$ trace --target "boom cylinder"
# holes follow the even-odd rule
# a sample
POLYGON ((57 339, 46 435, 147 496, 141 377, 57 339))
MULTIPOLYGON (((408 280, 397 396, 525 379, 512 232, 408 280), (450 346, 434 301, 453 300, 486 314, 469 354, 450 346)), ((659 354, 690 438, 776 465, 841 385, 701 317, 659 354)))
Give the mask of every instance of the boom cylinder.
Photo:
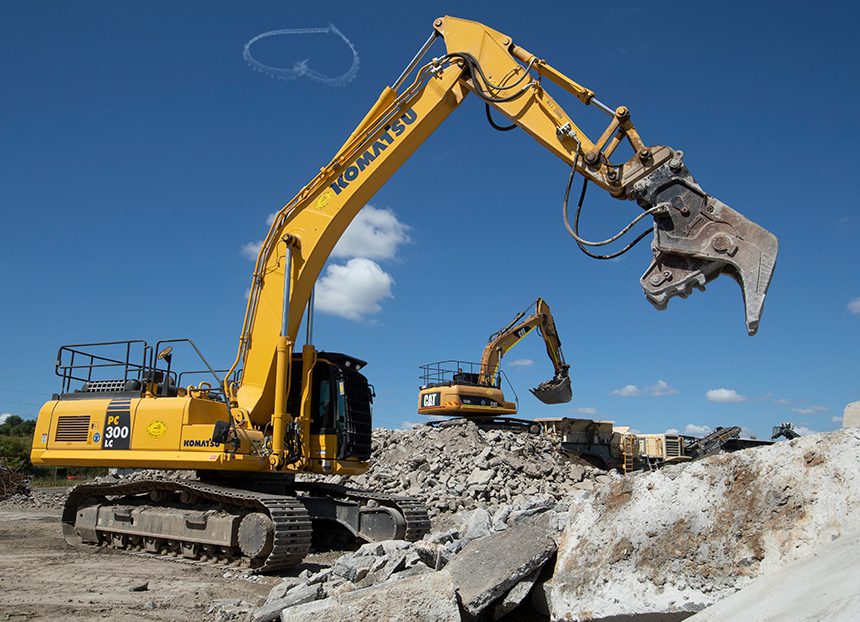
POLYGON ((281 469, 284 463, 284 429, 289 416, 286 411, 287 398, 289 391, 292 344, 287 336, 288 330, 288 321, 292 274, 292 254, 294 239, 292 235, 284 236, 285 250, 283 300, 281 333, 276 342, 276 360, 275 401, 272 418, 272 453, 270 457, 270 464, 273 469, 281 469))

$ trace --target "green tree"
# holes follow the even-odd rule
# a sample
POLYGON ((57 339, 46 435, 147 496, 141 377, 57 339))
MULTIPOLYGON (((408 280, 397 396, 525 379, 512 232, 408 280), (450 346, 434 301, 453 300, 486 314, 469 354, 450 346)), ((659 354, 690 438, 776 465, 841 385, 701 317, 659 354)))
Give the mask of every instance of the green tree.
POLYGON ((32 439, 36 424, 35 420, 25 420, 16 415, 10 415, 0 426, 0 463, 11 469, 18 469, 29 472, 32 468, 29 457, 32 439))
POLYGON ((13 470, 31 471, 32 467, 29 456, 31 445, 30 438, 21 436, 0 436, 0 461, 5 466, 13 470))
POLYGON ((0 436, 27 437, 32 437, 35 429, 36 424, 36 420, 25 420, 16 415, 9 415, 6 419, 0 426, 0 436))

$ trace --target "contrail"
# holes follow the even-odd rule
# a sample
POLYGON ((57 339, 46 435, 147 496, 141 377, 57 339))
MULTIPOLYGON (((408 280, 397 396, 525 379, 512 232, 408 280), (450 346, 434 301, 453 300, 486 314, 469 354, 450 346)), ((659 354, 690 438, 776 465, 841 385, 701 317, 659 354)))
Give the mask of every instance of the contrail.
POLYGON ((356 78, 359 70, 360 60, 355 47, 349 39, 331 23, 328 27, 316 28, 301 28, 273 30, 257 35, 245 44, 242 56, 251 68, 273 78, 285 80, 293 80, 303 76, 333 87, 344 86, 356 78), (253 44, 267 37, 287 35, 326 34, 333 33, 340 37, 352 52, 353 58, 351 67, 340 76, 330 77, 320 73, 308 67, 308 59, 297 62, 290 68, 273 67, 262 63, 253 58, 250 49, 253 44))

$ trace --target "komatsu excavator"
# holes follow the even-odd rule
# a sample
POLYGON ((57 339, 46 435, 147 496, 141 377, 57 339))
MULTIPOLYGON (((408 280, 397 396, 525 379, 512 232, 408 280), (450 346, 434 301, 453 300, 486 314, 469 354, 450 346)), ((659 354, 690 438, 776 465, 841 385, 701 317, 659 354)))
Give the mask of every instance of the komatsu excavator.
POLYGON ((510 418, 519 411, 517 402, 506 401, 502 389, 501 361, 505 354, 536 328, 543 338, 548 356, 553 365, 554 377, 529 390, 541 401, 548 404, 567 403, 573 398, 568 365, 565 361, 553 316, 547 303, 539 297, 535 303, 520 313, 507 325, 491 335, 484 350, 479 364, 453 360, 436 362, 422 366, 425 381, 419 389, 418 414, 461 417, 475 419, 486 423, 493 422, 503 426, 507 423, 528 425, 532 422, 510 418), (534 312, 525 317, 533 305, 534 312))
MULTIPOLYGON (((470 93, 559 158, 571 171, 620 200, 633 200, 654 221, 653 260, 640 281, 649 300, 659 308, 725 272, 737 278, 745 295, 747 331, 755 333, 777 255, 777 238, 702 190, 689 172, 680 150, 643 143, 626 107, 608 108, 589 90, 499 32, 472 21, 443 16, 434 22, 432 35, 392 86, 384 88, 379 98, 331 160, 276 216, 257 256, 235 362, 223 373, 205 361, 191 340, 168 340, 152 345, 138 341, 61 347, 56 366, 63 388, 39 410, 31 455, 34 465, 110 467, 185 470, 197 477, 186 479, 150 477, 80 485, 69 492, 62 518, 65 537, 72 544, 111 546, 146 553, 245 565, 261 572, 295 564, 305 556, 313 538, 335 533, 359 539, 420 538, 429 526, 426 511, 418 500, 296 480, 299 473, 354 475, 367 471, 371 454, 371 388, 361 370, 365 362, 349 355, 317 351, 312 342, 314 284, 336 243, 365 203, 470 93), (549 81, 609 118, 603 134, 593 141, 548 93, 549 81), (204 360, 179 374, 173 364, 179 345, 204 360), (633 148, 630 159, 614 164, 610 158, 624 142, 633 148), (423 60, 436 38, 444 41, 446 52, 428 61, 423 60), (296 350, 304 315, 307 341, 296 350), (189 379, 201 369, 215 381, 189 379)), ((579 209, 571 227, 564 199, 566 227, 583 250, 594 244, 579 235, 579 209)))

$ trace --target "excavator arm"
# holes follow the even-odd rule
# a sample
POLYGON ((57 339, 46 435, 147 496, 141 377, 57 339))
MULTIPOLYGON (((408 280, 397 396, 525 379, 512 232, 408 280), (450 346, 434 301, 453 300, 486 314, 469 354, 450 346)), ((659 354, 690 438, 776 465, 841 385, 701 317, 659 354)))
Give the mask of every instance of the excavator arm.
MULTIPOLYGON (((471 91, 496 113, 504 116, 560 159, 576 174, 623 200, 635 200, 644 211, 636 218, 653 217, 653 261, 641 280, 647 298, 660 309, 675 295, 683 297, 725 271, 739 280, 746 305, 746 325, 751 335, 756 331, 776 259, 777 242, 774 236, 702 190, 687 170, 681 152, 666 146, 645 145, 624 106, 613 109, 597 100, 594 92, 580 85, 503 34, 478 23, 446 16, 435 21, 433 34, 393 86, 385 88, 369 112, 328 164, 278 213, 260 249, 255 266, 238 352, 231 370, 241 369, 239 380, 225 387, 237 424, 272 428, 272 467, 280 468, 285 451, 283 442, 286 426, 299 427, 295 436, 308 439, 310 422, 308 387, 303 376, 301 412, 286 413, 294 347, 305 310, 311 319, 313 287, 331 251, 359 210, 471 91), (544 88, 548 80, 586 104, 609 116, 607 128, 593 141, 544 88), (442 38, 448 52, 421 65, 422 59, 435 39, 442 38), (632 157, 615 164, 610 159, 623 142, 632 148, 632 157)), ((565 222, 580 248, 594 256, 588 249, 616 239, 595 243, 584 239, 577 230, 582 200, 571 227, 565 200, 565 222)), ((304 370, 312 369, 316 354, 309 337, 302 353, 304 370)))
POLYGON ((534 304, 535 312, 524 319, 526 311, 521 312, 505 327, 493 334, 483 352, 481 362, 479 384, 489 385, 498 372, 502 357, 534 329, 538 330, 544 340, 547 354, 554 367, 554 377, 529 390, 544 403, 555 404, 568 402, 573 398, 569 373, 569 365, 565 362, 560 341, 553 317, 548 304, 539 297, 534 304))

